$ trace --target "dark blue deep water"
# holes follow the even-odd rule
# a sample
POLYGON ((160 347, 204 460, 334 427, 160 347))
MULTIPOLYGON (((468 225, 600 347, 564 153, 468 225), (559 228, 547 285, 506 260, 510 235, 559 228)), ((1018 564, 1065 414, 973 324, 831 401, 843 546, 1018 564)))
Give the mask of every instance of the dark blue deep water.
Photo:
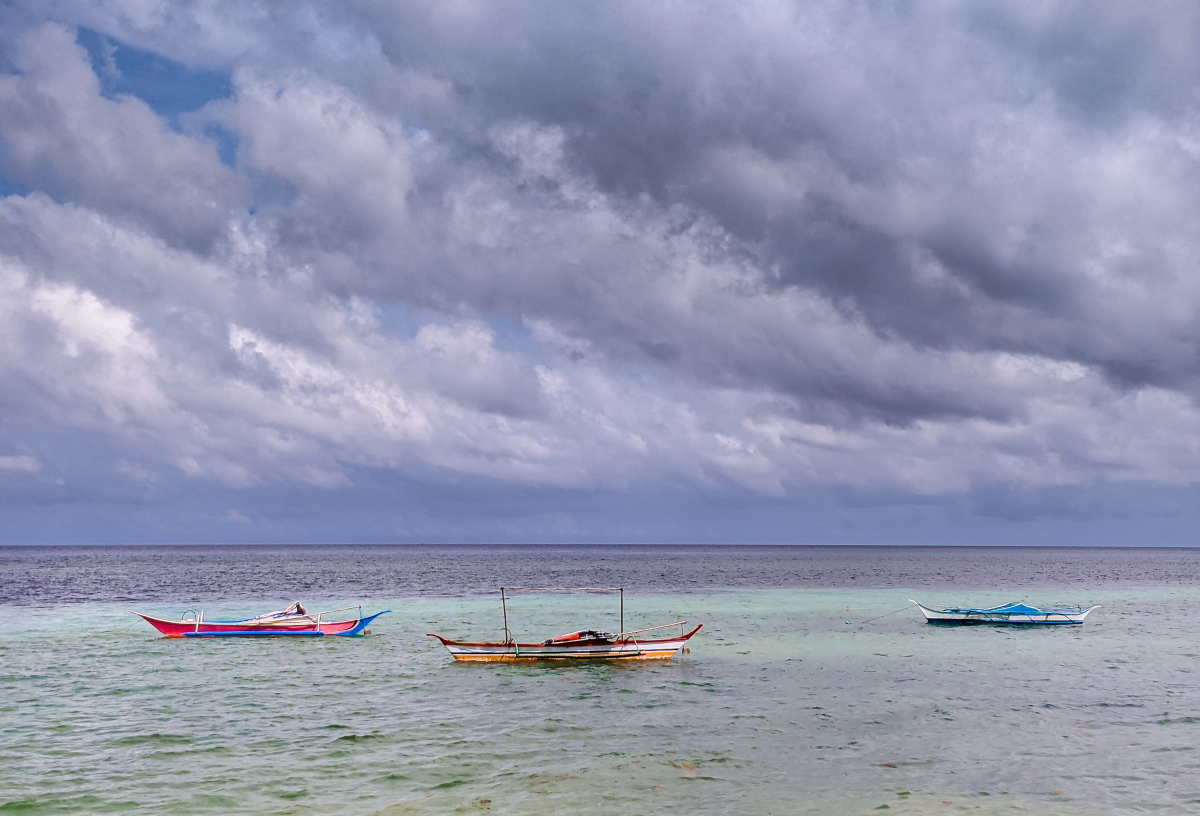
POLYGON ((919 587, 954 589, 1061 587, 1200 586, 1200 549, 960 548, 938 547, 730 547, 299 546, 211 546, 137 547, 0 547, 0 603, 17 605, 131 601, 200 602, 288 598, 298 595, 313 599, 349 597, 468 596, 495 592, 500 585, 620 585, 636 591, 671 593, 734 589, 919 587))

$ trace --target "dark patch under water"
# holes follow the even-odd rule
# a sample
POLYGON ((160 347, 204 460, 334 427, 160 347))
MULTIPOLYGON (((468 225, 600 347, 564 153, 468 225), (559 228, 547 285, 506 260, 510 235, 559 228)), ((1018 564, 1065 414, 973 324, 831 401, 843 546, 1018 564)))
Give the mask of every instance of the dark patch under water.
POLYGON ((749 588, 886 587, 986 589, 992 587, 1051 587, 1192 586, 1200 579, 1200 549, 1131 548, 1119 549, 971 547, 755 547, 739 546, 663 547, 432 546, 260 546, 0 547, 0 604, 23 605, 140 601, 230 601, 301 596, 312 599, 345 597, 468 596, 495 592, 499 586, 622 586, 636 592, 690 592, 749 588))

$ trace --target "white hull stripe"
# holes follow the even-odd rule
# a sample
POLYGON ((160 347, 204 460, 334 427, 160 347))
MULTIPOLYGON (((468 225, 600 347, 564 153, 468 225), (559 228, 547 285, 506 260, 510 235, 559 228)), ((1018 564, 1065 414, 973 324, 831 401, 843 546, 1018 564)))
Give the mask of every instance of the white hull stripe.
POLYGON ((662 640, 642 645, 631 642, 621 643, 572 646, 516 646, 509 644, 467 645, 445 644, 449 652, 456 657, 477 657, 500 656, 539 658, 610 657, 633 657, 651 654, 675 654, 687 641, 681 640, 662 640))

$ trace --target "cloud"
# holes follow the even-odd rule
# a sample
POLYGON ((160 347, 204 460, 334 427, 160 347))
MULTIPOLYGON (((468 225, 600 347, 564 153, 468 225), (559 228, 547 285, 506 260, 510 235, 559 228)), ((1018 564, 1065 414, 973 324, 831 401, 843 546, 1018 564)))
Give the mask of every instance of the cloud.
POLYGON ((12 54, 18 73, 0 77, 0 103, 7 113, 0 121, 0 139, 5 144, 3 171, 11 178, 63 201, 71 201, 147 227, 166 239, 199 248, 217 238, 231 211, 246 204, 246 181, 223 167, 212 144, 196 141, 170 131, 145 102, 131 96, 105 100, 83 48, 76 43, 73 32, 48 23, 22 36, 12 54))
POLYGON ((253 524, 252 520, 235 509, 230 509, 225 516, 226 520, 238 524, 253 524))
POLYGON ((459 483, 587 497, 663 488, 736 502, 794 500, 808 490, 885 491, 923 502, 935 497, 1137 484, 1177 489, 1200 481, 1198 346, 1200 123, 1186 94, 1200 66, 1164 13, 1058 3, 1039 11, 961 3, 889 7, 840 2, 684 6, 489 4, 180 3, 172 10, 118 1, 56 4, 53 22, 36 3, 8 8, 0 87, 2 173, 30 191, 0 200, 0 449, 22 450, 64 484, 38 483, 39 501, 115 500, 160 503, 199 487, 227 492, 226 508, 253 490, 373 496, 367 485, 393 478, 437 492, 449 508, 459 483), (230 81, 230 94, 168 121, 137 95, 106 96, 73 26, 98 32, 119 64, 122 47, 230 81), (207 134, 228 134, 225 165, 207 134))
POLYGON ((276 80, 260 78, 249 72, 240 72, 235 78, 238 99, 232 104, 215 103, 210 108, 218 122, 241 136, 238 162, 285 183, 294 196, 288 201, 288 215, 307 224, 313 223, 358 234, 358 230, 381 220, 384 224, 403 217, 412 183, 408 142, 401 122, 395 117, 374 113, 344 88, 304 72, 293 72, 276 80))
POLYGON ((24 455, 7 455, 5 456, 0 456, 0 471, 20 473, 36 473, 42 468, 39 462, 35 457, 24 455))

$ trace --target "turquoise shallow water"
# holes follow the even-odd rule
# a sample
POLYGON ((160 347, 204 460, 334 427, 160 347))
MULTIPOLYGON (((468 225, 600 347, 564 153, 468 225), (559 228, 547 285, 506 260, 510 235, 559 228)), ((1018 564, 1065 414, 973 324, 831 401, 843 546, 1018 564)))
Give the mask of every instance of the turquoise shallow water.
MULTIPOLYGON (((706 624, 689 654, 672 663, 550 666, 456 665, 426 631, 471 637, 499 635, 499 602, 490 596, 362 599, 369 611, 391 607, 366 639, 168 641, 128 614, 129 604, 96 603, 0 607, 0 813, 356 814, 527 813, 889 813, 1190 814, 1200 812, 1200 589, 1177 586, 1154 588, 869 589, 800 587, 628 595, 627 626, 686 619, 706 624), (1103 604, 1083 628, 1032 630, 927 627, 915 610, 858 623, 904 606, 910 596, 934 604, 1028 601, 1103 604)), ((521 597, 512 608, 514 630, 539 638, 588 625, 615 626, 610 598, 521 597)), ((207 615, 256 613, 271 603, 241 601, 206 604, 207 615)), ((139 603, 148 612, 179 613, 179 604, 139 603)))

